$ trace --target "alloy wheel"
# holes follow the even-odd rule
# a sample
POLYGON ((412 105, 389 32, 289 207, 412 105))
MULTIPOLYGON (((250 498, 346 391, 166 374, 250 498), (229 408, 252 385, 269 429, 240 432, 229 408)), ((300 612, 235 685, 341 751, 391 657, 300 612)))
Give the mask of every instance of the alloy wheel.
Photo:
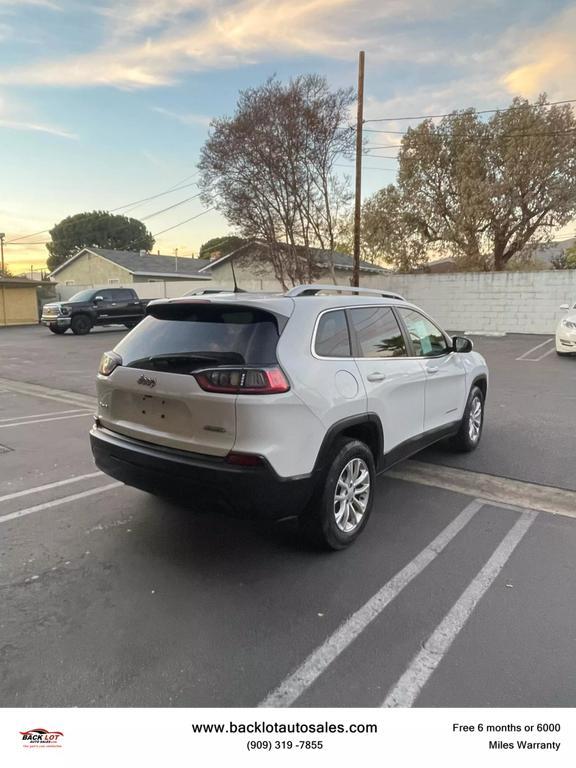
POLYGON ((475 396, 472 401, 470 408, 469 421, 468 427, 470 440, 474 443, 478 442, 482 424, 482 402, 479 396, 475 396))
POLYGON ((370 494, 370 475, 368 467, 364 460, 360 458, 353 458, 345 465, 337 481, 334 498, 334 512, 336 524, 342 532, 351 533, 360 525, 366 511, 370 494))

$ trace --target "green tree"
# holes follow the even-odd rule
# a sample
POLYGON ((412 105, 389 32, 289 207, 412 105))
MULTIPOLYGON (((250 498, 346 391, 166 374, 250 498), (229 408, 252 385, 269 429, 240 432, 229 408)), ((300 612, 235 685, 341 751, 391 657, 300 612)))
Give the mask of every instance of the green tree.
POLYGON ((91 246, 119 250, 150 251, 155 243, 154 238, 143 223, 136 219, 120 215, 111 214, 105 211, 92 211, 69 216, 58 223, 50 231, 51 242, 46 245, 49 252, 47 263, 49 270, 54 270, 82 248, 91 246))
POLYGON ((372 262, 391 265, 401 272, 410 272, 420 268, 427 262, 426 241, 412 220, 410 211, 405 204, 405 199, 395 185, 389 185, 365 201, 362 210, 362 254, 372 262))
POLYGON ((459 257, 461 267, 488 270, 503 270, 512 258, 536 242, 549 240, 555 229, 568 223, 576 213, 576 118, 570 105, 549 106, 543 94, 534 104, 517 97, 509 108, 498 112, 486 121, 474 109, 456 112, 436 123, 427 119, 403 137, 399 157, 398 194, 401 201, 397 213, 425 243, 441 245, 459 257))
POLYGON ((248 242, 246 239, 232 235, 227 235, 216 237, 209 240, 201 245, 199 253, 199 258, 213 258, 215 253, 219 253, 222 257, 239 248, 243 245, 248 242))

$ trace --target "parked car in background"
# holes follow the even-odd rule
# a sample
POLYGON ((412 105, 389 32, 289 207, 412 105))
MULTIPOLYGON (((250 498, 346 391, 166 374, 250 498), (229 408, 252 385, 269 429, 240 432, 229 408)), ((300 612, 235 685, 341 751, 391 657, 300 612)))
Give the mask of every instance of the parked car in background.
POLYGON ((95 326, 115 324, 120 324, 130 329, 143 319, 149 300, 141 300, 134 289, 120 288, 109 288, 105 289, 86 289, 79 292, 66 301, 48 303, 44 305, 41 317, 41 323, 46 326, 55 334, 64 334, 70 328, 74 334, 81 335, 87 334, 95 326))
POLYGON ((558 355, 563 356, 571 355, 576 353, 576 303, 572 304, 564 304, 559 308, 563 310, 567 313, 559 322, 556 331, 556 350, 558 355))
POLYGON ((239 288, 233 289, 212 288, 200 289, 196 288, 184 294, 184 296, 200 296, 204 295, 225 294, 244 293, 247 292, 239 288))
POLYGON ((488 382, 487 364, 467 337, 450 337, 419 308, 395 294, 333 286, 300 286, 283 294, 220 294, 155 301, 147 307, 147 318, 110 352, 103 355, 98 375, 98 410, 90 439, 97 466, 114 478, 157 495, 185 499, 207 498, 206 506, 220 504, 240 514, 279 518, 297 517, 306 534, 327 548, 340 549, 353 542, 367 524, 375 496, 375 475, 438 440, 448 437, 457 450, 474 451, 481 439, 488 382))

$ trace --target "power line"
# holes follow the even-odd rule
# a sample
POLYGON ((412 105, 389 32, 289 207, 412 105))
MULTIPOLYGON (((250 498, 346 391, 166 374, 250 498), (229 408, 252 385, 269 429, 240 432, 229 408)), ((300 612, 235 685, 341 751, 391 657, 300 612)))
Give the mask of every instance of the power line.
POLYGON ((142 221, 146 221, 158 215, 160 215, 166 212, 182 205, 188 202, 201 196, 204 193, 198 193, 174 204, 158 211, 152 213, 140 219, 142 221))
MULTIPOLYGON (((194 195, 165 208, 150 214, 142 218, 141 221, 145 221, 156 216, 178 207, 188 202, 201 196, 204 193, 198 193, 194 195)), ((119 222, 117 227, 112 227, 110 231, 114 234, 121 231, 126 228, 130 227, 132 223, 128 222, 119 222)), ((25 245, 46 244, 48 241, 32 243, 33 242, 15 242, 11 241, 6 244, 17 245, 25 245)))
POLYGON ((153 237, 156 237, 189 222, 202 216, 211 211, 216 209, 216 206, 211 206, 198 214, 180 222, 159 232, 153 233, 153 237))
MULTIPOLYGON (((484 114, 504 112, 513 109, 518 109, 525 108, 526 105, 522 105, 514 106, 514 105, 504 108, 477 110, 473 107, 452 110, 451 112, 442 114, 431 114, 412 116, 392 117, 368 119, 364 121, 365 123, 372 122, 390 122, 408 120, 418 120, 422 119, 447 117, 451 116, 457 112, 462 112, 473 109, 476 114, 484 114)), ((537 106, 549 107, 557 105, 576 103, 576 99, 549 102, 541 105, 534 105, 537 106)))
MULTIPOLYGON (((186 177, 168 189, 162 192, 136 201, 108 210, 108 213, 113 213, 122 209, 137 205, 177 191, 195 185, 195 182, 190 184, 181 185, 198 174, 196 170, 194 173, 186 177)), ((14 244, 18 241, 50 232, 49 228, 47 230, 38 231, 24 236, 20 236, 6 242, 6 244, 14 244)), ((156 214, 154 213, 147 217, 148 218, 156 214)), ((36 243, 27 243, 31 245, 36 243)))
MULTIPOLYGON (((363 170, 369 170, 388 171, 392 171, 396 173, 398 169, 394 168, 376 167, 367 166, 363 165, 363 170)), ((342 164, 335 164, 335 166, 345 168, 349 170, 353 170, 353 166, 349 166, 342 164)))
POLYGON ((182 185, 183 186, 176 186, 165 191, 127 204, 116 208, 111 209, 107 212, 113 213, 122 209, 138 205, 144 202, 147 202, 177 191, 188 188, 192 186, 196 186, 196 181, 191 183, 182 185))

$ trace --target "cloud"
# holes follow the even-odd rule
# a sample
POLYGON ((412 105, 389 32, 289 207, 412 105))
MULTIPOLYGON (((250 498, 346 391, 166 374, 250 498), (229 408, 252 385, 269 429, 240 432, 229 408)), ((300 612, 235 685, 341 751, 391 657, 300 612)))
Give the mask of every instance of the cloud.
POLYGON ((354 61, 359 47, 364 46, 380 57, 411 61, 430 61, 430 53, 424 54, 402 34, 400 43, 391 41, 382 25, 395 20, 410 23, 432 17, 439 18, 453 7, 462 6, 464 0, 443 0, 440 7, 431 0, 392 0, 384 4, 377 0, 214 0, 174 0, 168 3, 157 0, 125 0, 118 5, 104 7, 99 10, 110 22, 110 31, 101 47, 81 55, 54 61, 47 61, 1 73, 0 82, 12 84, 39 84, 69 86, 106 85, 130 89, 172 84, 183 72, 230 68, 240 65, 258 62, 267 55, 307 55, 354 61))
POLYGON ((160 107, 153 107, 153 111, 175 120, 186 125, 199 125, 204 127, 208 127, 211 121, 210 117, 205 115, 190 113, 176 113, 170 110, 160 107))
POLYGON ((27 131, 44 133, 63 138, 75 140, 79 138, 74 134, 59 128, 38 123, 24 122, 4 119, 0 118, 0 127, 7 128, 19 131, 27 131))
POLYGON ((537 30, 528 30, 523 37, 523 41, 513 58, 514 66, 502 77, 502 82, 510 93, 527 97, 534 97, 543 92, 547 92, 550 97, 559 99, 573 97, 573 85, 576 78, 576 47, 575 43, 576 19, 576 8, 572 7, 557 16, 546 26, 537 30))
POLYGON ((55 11, 61 11, 62 7, 52 0, 0 0, 0 10, 4 7, 13 8, 11 7, 34 6, 43 7, 55 11))
POLYGON ((5 128, 10 130, 41 133, 47 134, 67 139, 76 140, 78 137, 74 134, 57 126, 53 126, 39 122, 30 118, 25 109, 19 104, 12 102, 9 105, 4 98, 0 95, 0 128, 5 128))

